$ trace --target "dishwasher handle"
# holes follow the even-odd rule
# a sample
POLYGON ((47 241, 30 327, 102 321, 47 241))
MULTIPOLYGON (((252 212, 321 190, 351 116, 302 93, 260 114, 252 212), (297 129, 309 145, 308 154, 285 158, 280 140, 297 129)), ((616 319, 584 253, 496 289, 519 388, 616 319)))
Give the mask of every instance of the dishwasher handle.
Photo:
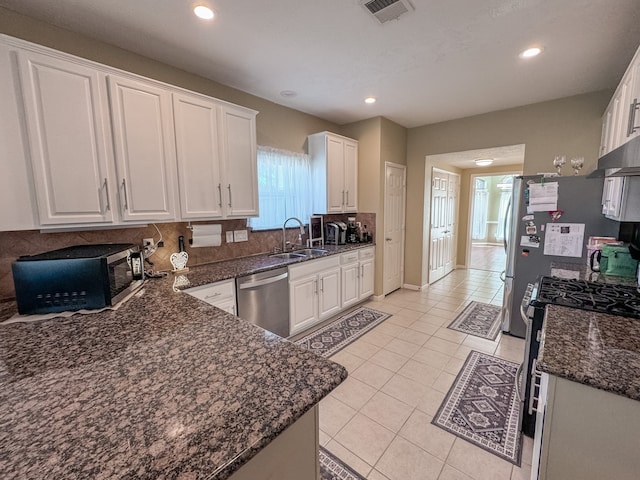
POLYGON ((253 281, 248 281, 245 283, 240 283, 238 287, 240 289, 248 289, 269 284, 274 283, 287 278, 288 276, 288 272, 272 277, 266 278, 261 280, 253 281))

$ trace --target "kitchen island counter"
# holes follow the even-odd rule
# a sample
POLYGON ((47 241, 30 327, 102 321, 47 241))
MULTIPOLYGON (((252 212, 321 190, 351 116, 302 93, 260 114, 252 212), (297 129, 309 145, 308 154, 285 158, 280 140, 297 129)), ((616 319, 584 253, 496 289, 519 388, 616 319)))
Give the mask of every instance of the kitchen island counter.
POLYGON ((543 372, 640 401, 640 321, 636 319, 575 309, 549 304, 546 309, 538 367, 543 372))
POLYGON ((305 414, 347 377, 344 367, 302 349, 292 343, 192 297, 173 292, 171 279, 148 280, 142 291, 116 310, 36 322, 0 325, 0 401, 4 407, 0 419, 0 469, 4 478, 49 478, 82 479, 145 478, 226 479, 305 414))

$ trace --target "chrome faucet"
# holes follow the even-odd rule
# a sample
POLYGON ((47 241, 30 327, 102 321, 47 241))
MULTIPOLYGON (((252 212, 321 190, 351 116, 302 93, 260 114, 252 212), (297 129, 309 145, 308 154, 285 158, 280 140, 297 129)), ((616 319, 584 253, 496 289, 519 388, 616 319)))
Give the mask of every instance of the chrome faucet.
POLYGON ((290 217, 283 223, 282 230, 282 252, 286 252, 287 250, 286 232, 285 229, 286 225, 289 220, 294 220, 298 222, 300 226, 300 238, 299 236, 300 240, 305 233, 305 230, 304 225, 302 221, 296 217, 290 217))

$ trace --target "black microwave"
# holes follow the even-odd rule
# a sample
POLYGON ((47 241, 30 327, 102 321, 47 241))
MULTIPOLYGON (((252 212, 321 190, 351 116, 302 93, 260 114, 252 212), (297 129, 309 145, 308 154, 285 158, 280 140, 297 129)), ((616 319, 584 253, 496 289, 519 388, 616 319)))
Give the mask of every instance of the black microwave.
POLYGON ((131 244, 88 244, 68 247, 36 255, 19 257, 12 265, 13 277, 19 314, 38 314, 87 309, 96 309, 114 305, 142 285, 144 278, 143 257, 138 247, 131 244))

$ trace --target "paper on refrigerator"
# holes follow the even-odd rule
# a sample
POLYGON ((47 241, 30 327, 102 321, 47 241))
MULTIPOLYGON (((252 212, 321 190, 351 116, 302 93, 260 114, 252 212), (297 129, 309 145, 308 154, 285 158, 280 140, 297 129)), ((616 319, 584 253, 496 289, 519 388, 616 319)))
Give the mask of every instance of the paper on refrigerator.
POLYGON ((550 211, 555 211, 559 208, 557 207, 558 197, 558 182, 544 182, 546 183, 534 184, 529 184, 529 203, 527 207, 527 213, 531 214, 535 212, 550 211))
POLYGON ((582 257, 584 241, 585 224, 579 223, 547 223, 544 246, 544 255, 549 255, 571 257, 582 257))

